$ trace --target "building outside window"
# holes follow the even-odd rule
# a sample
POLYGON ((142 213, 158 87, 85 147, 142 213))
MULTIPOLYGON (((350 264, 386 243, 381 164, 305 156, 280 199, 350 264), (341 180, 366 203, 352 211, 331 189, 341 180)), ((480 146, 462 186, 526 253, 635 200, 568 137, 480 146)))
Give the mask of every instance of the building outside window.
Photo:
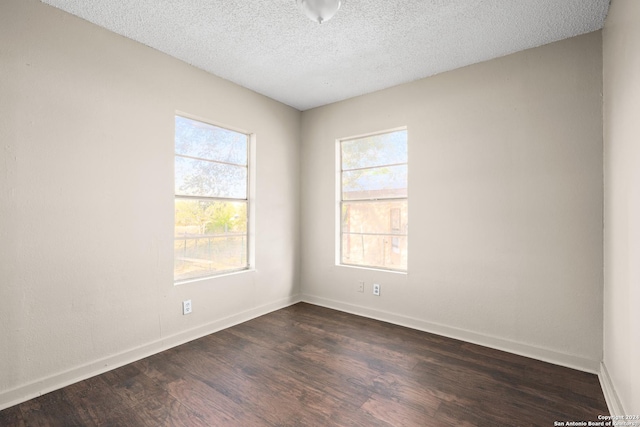
POLYGON ((408 225, 408 154, 407 131, 404 129, 360 137, 340 140, 338 145, 339 165, 339 198, 340 233, 339 264, 401 271, 407 271, 408 225))

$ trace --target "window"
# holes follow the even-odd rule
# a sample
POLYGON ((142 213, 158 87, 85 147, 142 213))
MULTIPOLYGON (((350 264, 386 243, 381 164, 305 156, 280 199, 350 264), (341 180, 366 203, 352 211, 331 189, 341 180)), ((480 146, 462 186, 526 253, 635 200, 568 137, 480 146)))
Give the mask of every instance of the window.
POLYGON ((340 186, 339 190, 340 236, 340 249, 339 264, 403 271, 407 271, 408 193, 407 189, 408 159, 407 130, 389 132, 339 141, 340 186))
POLYGON ((248 165, 249 135, 179 116, 175 116, 175 196, 174 275, 175 281, 182 281, 246 269, 249 265, 248 226, 249 222, 248 189, 249 170, 248 165))

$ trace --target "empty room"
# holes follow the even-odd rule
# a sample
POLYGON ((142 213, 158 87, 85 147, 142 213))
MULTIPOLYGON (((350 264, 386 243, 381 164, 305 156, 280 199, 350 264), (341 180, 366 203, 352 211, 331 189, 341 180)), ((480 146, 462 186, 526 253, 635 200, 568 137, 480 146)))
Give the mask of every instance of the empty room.
POLYGON ((634 0, 243 0, 0 0, 0 426, 560 426, 640 426, 640 1, 634 0))

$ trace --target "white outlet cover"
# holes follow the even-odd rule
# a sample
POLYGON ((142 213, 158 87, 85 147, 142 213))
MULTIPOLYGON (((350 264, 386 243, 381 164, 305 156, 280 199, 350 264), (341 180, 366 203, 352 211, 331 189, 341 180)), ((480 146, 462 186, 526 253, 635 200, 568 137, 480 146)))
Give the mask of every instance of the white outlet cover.
POLYGON ((186 300, 184 301, 183 302, 183 315, 190 314, 192 311, 192 304, 191 300, 186 300))

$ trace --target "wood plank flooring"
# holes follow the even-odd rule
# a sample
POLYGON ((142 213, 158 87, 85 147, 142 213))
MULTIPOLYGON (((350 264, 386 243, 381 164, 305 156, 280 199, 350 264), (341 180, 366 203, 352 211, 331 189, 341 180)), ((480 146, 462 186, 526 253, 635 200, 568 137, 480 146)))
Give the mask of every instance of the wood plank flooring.
POLYGON ((304 303, 300 303, 64 388, 0 412, 0 426, 367 426, 553 426, 555 421, 597 421, 598 415, 608 413, 597 376, 478 346, 304 303))

